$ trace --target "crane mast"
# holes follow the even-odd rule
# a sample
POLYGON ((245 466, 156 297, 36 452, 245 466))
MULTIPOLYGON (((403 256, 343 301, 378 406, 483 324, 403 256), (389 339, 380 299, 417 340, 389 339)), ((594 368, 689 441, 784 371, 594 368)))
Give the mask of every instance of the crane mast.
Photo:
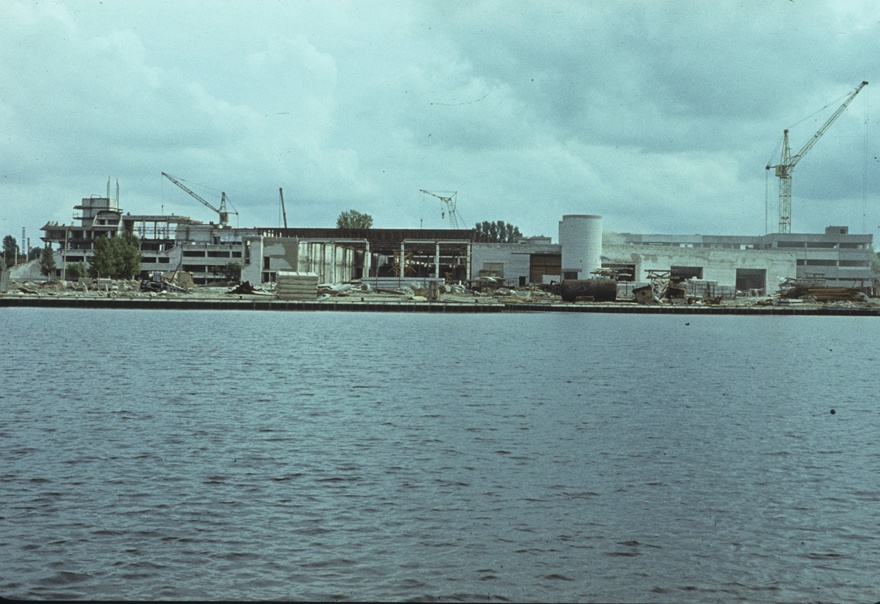
POLYGON ((823 125, 796 154, 792 157, 789 142, 789 129, 784 130, 781 158, 779 164, 766 166, 766 170, 775 169, 775 174, 779 179, 779 233, 791 233, 792 172, 795 166, 812 148, 839 116, 843 113, 854 98, 869 82, 863 81, 849 94, 842 104, 826 121, 823 125))
POLYGON ((448 207, 450 223, 453 229, 460 229, 456 207, 455 197, 458 192, 454 192, 451 196, 442 196, 423 189, 419 192, 430 195, 439 199, 448 207))
MULTIPOLYGON (((218 213, 220 226, 228 226, 229 214, 226 206, 227 198, 225 192, 222 192, 221 197, 221 201, 219 209, 214 206, 189 188, 177 179, 162 171, 162 175, 207 207, 218 213)), ((237 215, 237 211, 232 213, 237 215)))
POLYGON ((283 192, 283 188, 279 187, 279 191, 281 207, 283 216, 283 220, 284 228, 288 228, 286 212, 284 201, 283 192))

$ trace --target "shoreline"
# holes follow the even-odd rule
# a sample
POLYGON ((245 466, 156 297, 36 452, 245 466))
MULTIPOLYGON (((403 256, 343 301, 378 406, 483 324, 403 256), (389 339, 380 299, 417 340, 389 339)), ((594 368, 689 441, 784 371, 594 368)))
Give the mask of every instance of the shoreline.
POLYGON ((459 314, 553 312, 642 314, 714 315, 829 316, 880 316, 880 305, 842 305, 838 303, 823 303, 781 305, 739 304, 732 302, 715 305, 696 304, 688 305, 679 304, 645 305, 628 301, 608 302, 510 301, 474 298, 473 302, 459 301, 426 301, 406 299, 371 300, 334 297, 310 301, 279 300, 273 297, 238 295, 233 300, 228 297, 212 297, 192 298, 159 296, 151 297, 127 296, 104 296, 0 295, 0 308, 35 307, 40 308, 127 309, 196 310, 236 310, 290 312, 387 312, 459 314))

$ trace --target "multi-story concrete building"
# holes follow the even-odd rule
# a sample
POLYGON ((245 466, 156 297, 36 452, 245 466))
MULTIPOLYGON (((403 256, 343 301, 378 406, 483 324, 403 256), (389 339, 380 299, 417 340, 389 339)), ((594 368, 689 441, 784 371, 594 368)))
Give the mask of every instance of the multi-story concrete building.
POLYGON ((602 233, 596 216, 565 216, 560 224, 560 244, 553 244, 547 238, 524 239, 514 244, 474 244, 474 274, 494 277, 512 285, 587 278, 598 268, 576 272, 564 267, 566 238, 593 240, 582 247, 596 250, 596 238, 601 238, 600 250, 601 268, 614 270, 621 281, 647 282, 652 274, 667 273, 672 279, 701 281, 734 291, 757 291, 772 293, 786 279, 809 279, 826 285, 857 288, 868 291, 872 285, 873 236, 850 234, 845 226, 828 227, 823 234, 771 234, 760 236, 722 236, 610 233, 602 233), (592 223, 579 234, 576 224, 590 218, 592 223))
POLYGON ((68 267, 76 263, 88 264, 98 238, 104 236, 112 238, 128 232, 137 236, 140 243, 142 277, 157 272, 178 271, 191 274, 194 283, 202 285, 225 282, 224 268, 232 262, 241 266, 242 279, 255 284, 274 282, 279 271, 315 272, 322 282, 337 283, 360 279, 442 279, 466 281, 470 279, 470 252, 474 233, 468 230, 377 229, 355 230, 325 229, 235 228, 213 223, 205 224, 185 216, 169 215, 135 215, 123 212, 116 198, 94 196, 82 200, 73 225, 46 223, 42 240, 57 250, 58 257, 56 277, 64 278, 68 267))
POLYGON ((790 278, 818 280, 827 285, 869 289, 872 285, 873 236, 869 234, 850 234, 847 227, 831 226, 820 234, 771 234, 760 236, 725 236, 603 233, 600 215, 565 215, 560 222, 559 243, 553 243, 549 237, 525 238, 516 243, 479 243, 473 230, 372 229, 358 230, 284 228, 235 228, 174 215, 133 215, 122 211, 116 198, 94 196, 80 201, 75 225, 45 224, 43 240, 57 248, 60 257, 56 277, 63 277, 67 266, 79 262, 88 263, 97 237, 115 237, 129 231, 140 238, 143 274, 172 271, 190 272, 196 285, 224 281, 223 270, 230 262, 242 266, 242 279, 255 284, 274 282, 278 271, 315 272, 321 282, 338 283, 356 279, 413 278, 468 282, 483 276, 515 286, 569 279, 588 279, 600 269, 613 269, 621 282, 646 283, 654 273, 668 273, 672 279, 702 281, 732 290, 772 293, 781 282, 790 278))
POLYGON ((257 233, 257 229, 232 229, 211 223, 205 224, 185 216, 173 215, 133 215, 125 212, 119 207, 118 198, 92 196, 84 199, 74 208, 80 212, 73 218, 79 224, 65 225, 49 222, 43 228, 43 241, 57 248, 60 259, 56 273, 56 277, 64 277, 67 269, 71 264, 82 263, 86 265, 94 252, 95 241, 101 237, 118 237, 127 231, 139 237, 142 258, 141 268, 144 273, 175 271, 191 272, 196 283, 204 284, 221 279, 219 275, 227 263, 242 261, 242 241, 245 236, 257 233))
POLYGON ((828 286, 866 288, 871 285, 873 277, 872 262, 874 258, 872 234, 850 234, 847 226, 828 226, 823 233, 773 233, 761 236, 727 236, 639 234, 621 233, 606 237, 606 246, 609 250, 620 250, 619 245, 632 245, 656 249, 661 247, 676 248, 676 253, 681 253, 685 250, 726 250, 743 252, 741 258, 760 257, 754 252, 775 252, 766 258, 793 257, 795 270, 788 270, 786 277, 823 281, 828 286))

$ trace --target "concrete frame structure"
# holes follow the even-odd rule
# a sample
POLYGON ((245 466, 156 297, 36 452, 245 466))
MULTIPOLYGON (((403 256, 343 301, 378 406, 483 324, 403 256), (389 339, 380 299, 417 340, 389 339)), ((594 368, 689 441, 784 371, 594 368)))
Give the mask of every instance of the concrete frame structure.
POLYGON ((184 216, 132 215, 123 213, 116 198, 91 196, 75 208, 82 211, 74 225, 45 224, 42 241, 58 247, 61 257, 55 277, 64 278, 68 267, 77 261, 87 265, 94 250, 94 241, 102 236, 117 237, 128 231, 138 236, 140 242, 142 276, 157 272, 179 271, 192 273, 194 283, 202 285, 225 281, 221 274, 228 263, 239 263, 242 268, 242 279, 257 284, 274 282, 279 271, 314 272, 325 283, 339 283, 359 279, 364 281, 395 278, 402 283, 405 279, 469 281, 471 277, 471 248, 475 234, 470 230, 370 229, 365 230, 232 228, 212 223, 205 224, 184 216))
POLYGON ((788 253, 794 257, 795 268, 787 277, 819 280, 830 286, 866 288, 871 285, 873 278, 872 262, 875 256, 873 248, 873 236, 869 234, 850 234, 847 226, 828 226, 823 233, 773 233, 761 236, 714 236, 692 235, 645 235, 626 233, 615 234, 606 238, 606 243, 638 245, 645 246, 678 248, 679 252, 686 250, 709 249, 748 252, 744 257, 750 257, 752 252, 765 252, 788 253))
MULTIPOLYGON (((634 285, 647 283, 651 273, 667 272, 674 278, 695 280, 733 292, 740 291, 771 293, 786 279, 814 279, 830 286, 851 287, 869 291, 872 285, 873 236, 849 234, 847 227, 827 227, 824 234, 772 234, 761 236, 732 236, 604 234, 601 250, 601 266, 620 272, 620 281, 631 281, 634 285)), ((474 274, 492 277, 514 287, 565 279, 564 259, 553 263, 553 258, 565 258, 565 244, 561 229, 560 244, 551 244, 547 238, 525 239, 513 244, 476 243, 474 247, 474 274)))
POLYGON ((602 233, 599 215, 565 215, 560 223, 559 244, 547 237, 525 238, 516 243, 479 243, 473 230, 374 229, 299 229, 231 228, 212 223, 205 224, 185 216, 124 215, 116 198, 94 196, 81 199, 76 225, 45 224, 43 241, 58 246, 61 258, 55 277, 65 277, 66 267, 75 262, 87 263, 98 236, 116 237, 128 231, 140 237, 143 273, 175 271, 192 272, 195 284, 222 282, 221 271, 230 261, 242 264, 242 279, 257 284, 274 282, 278 271, 317 273, 322 283, 340 283, 359 279, 375 286, 396 280, 400 284, 409 279, 469 282, 476 277, 490 277, 513 286, 560 281, 567 276, 563 266, 568 258, 578 279, 589 278, 598 257, 600 266, 620 271, 621 279, 644 283, 652 271, 668 271, 677 278, 703 280, 739 290, 760 290, 770 294, 784 278, 821 280, 828 285, 869 289, 872 285, 873 237, 869 234, 850 234, 847 227, 830 226, 821 234, 771 234, 760 236, 723 236, 602 233))

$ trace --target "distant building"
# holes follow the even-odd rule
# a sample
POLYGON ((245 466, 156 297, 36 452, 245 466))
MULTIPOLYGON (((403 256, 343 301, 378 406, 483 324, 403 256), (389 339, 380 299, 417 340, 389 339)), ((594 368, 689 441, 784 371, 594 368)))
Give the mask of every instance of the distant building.
POLYGON ((566 216, 560 224, 560 244, 525 238, 518 243, 508 244, 477 243, 474 247, 474 274, 499 280, 513 286, 575 278, 588 279, 595 270, 582 270, 562 265, 572 263, 565 260, 566 239, 574 238, 577 247, 589 256, 595 256, 596 238, 600 238, 600 268, 614 271, 618 280, 635 284, 647 283, 651 273, 668 272, 672 279, 700 281, 729 291, 775 292, 778 285, 786 279, 809 279, 829 285, 869 290, 872 286, 873 237, 869 234, 850 234, 847 227, 829 226, 823 234, 771 234, 760 236, 647 235, 626 233, 601 233, 598 217, 566 216), (582 233, 567 223, 582 221, 582 233))
POLYGON ((816 280, 828 285, 869 289, 872 285, 873 235, 849 233, 847 226, 830 226, 821 234, 771 234, 758 236, 604 233, 600 215, 564 215, 559 224, 559 244, 546 237, 523 238, 517 243, 481 243, 472 230, 388 229, 343 230, 328 228, 233 228, 175 215, 134 215, 120 210, 117 198, 92 196, 76 206, 75 225, 45 224, 43 240, 57 249, 59 259, 56 277, 63 277, 68 266, 79 261, 87 265, 97 237, 117 237, 128 231, 140 239, 143 273, 178 271, 192 273, 195 284, 223 283, 222 269, 231 262, 242 266, 242 279, 255 284, 274 282, 279 271, 317 273, 321 282, 338 283, 359 279, 379 287, 414 279, 468 282, 482 277, 515 287, 573 279, 587 279, 599 273, 612 271, 619 281, 635 285, 646 282, 654 274, 665 271, 674 279, 698 282, 727 290, 772 293, 783 280, 792 278, 816 280))
POLYGON ((174 271, 192 272, 195 283, 204 284, 219 280, 220 270, 229 262, 242 262, 242 238, 248 234, 257 234, 257 229, 228 229, 212 223, 205 224, 185 216, 169 215, 141 215, 123 214, 116 198, 92 197, 83 199, 75 208, 79 213, 73 217, 79 224, 65 225, 51 222, 42 227, 43 241, 57 247, 60 260, 55 277, 63 277, 71 264, 80 263, 87 265, 94 251, 95 241, 102 236, 117 237, 126 232, 136 235, 140 240, 142 273, 174 271))
POLYGON ((94 196, 82 199, 73 225, 63 225, 51 222, 42 227, 43 241, 57 249, 59 260, 55 276, 61 279, 72 264, 83 263, 88 267, 98 237, 117 237, 126 232, 136 235, 140 241, 142 277, 157 272, 181 271, 191 273, 194 283, 202 285, 224 282, 223 269, 228 263, 238 263, 242 269, 242 279, 256 284, 274 282, 279 271, 315 272, 322 282, 338 283, 358 279, 443 279, 451 281, 466 281, 470 279, 470 255, 474 232, 467 230, 382 229, 354 230, 326 229, 234 228, 212 223, 206 224, 184 216, 123 214, 116 198, 94 196))

